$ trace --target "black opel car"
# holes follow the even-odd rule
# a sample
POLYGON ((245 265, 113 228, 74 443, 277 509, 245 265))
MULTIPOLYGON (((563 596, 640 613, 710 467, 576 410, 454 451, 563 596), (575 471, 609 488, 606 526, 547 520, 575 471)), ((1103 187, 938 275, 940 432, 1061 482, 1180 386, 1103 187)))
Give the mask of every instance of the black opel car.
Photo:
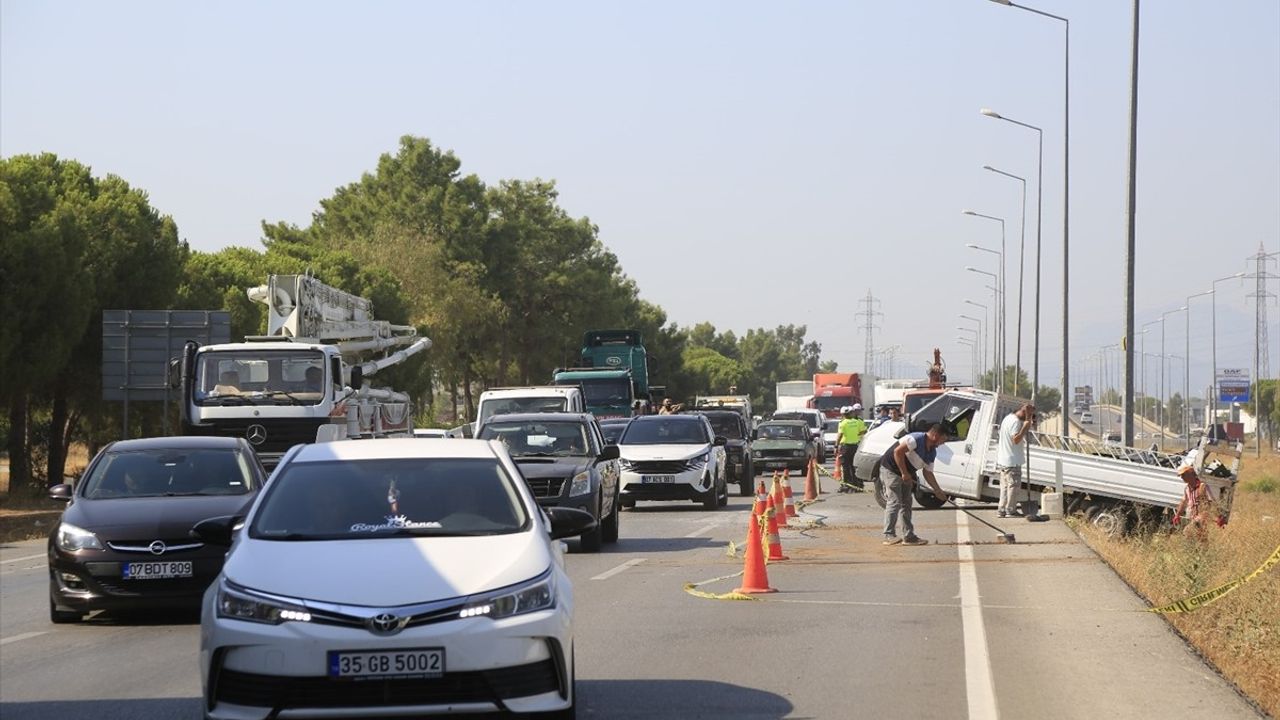
POLYGON ((242 438, 194 437, 167 437, 113 442, 97 454, 76 486, 56 485, 49 490, 52 497, 69 503, 49 538, 50 616, 52 623, 79 622, 87 612, 166 607, 197 607, 205 588, 220 572, 226 548, 207 546, 190 536, 191 527, 206 518, 244 514, 266 477, 250 445, 242 438))
POLYGON ((540 506, 572 507, 591 513, 598 520, 595 529, 580 536, 580 549, 589 552, 599 551, 603 542, 618 541, 620 516, 618 447, 606 443, 594 417, 586 413, 522 413, 492 416, 480 429, 477 438, 503 442, 540 506))

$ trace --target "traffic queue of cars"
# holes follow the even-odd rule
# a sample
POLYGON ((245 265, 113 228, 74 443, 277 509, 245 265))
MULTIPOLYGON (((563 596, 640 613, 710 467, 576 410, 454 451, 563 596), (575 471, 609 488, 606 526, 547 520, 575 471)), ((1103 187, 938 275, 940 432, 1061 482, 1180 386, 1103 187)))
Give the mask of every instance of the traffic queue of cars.
POLYGON ((754 468, 746 422, 714 412, 640 417, 604 426, 584 412, 523 412, 514 403, 480 423, 475 440, 426 436, 323 442, 292 447, 268 477, 249 444, 241 438, 169 437, 116 442, 100 450, 76 485, 55 485, 49 494, 69 503, 48 541, 51 622, 76 623, 92 612, 201 608, 200 668, 206 718, 369 717, 499 712, 533 713, 550 718, 574 717, 573 591, 564 567, 565 539, 576 537, 579 551, 592 552, 619 539, 622 509, 649 500, 692 500, 711 510, 727 504, 730 477, 742 485, 754 468))

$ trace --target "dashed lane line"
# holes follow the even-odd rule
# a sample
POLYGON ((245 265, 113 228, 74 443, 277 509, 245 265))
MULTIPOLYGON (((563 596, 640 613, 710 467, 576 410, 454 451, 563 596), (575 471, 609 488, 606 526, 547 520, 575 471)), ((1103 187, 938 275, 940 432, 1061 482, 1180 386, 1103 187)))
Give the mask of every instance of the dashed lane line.
POLYGON ((35 631, 20 634, 0 639, 0 646, 8 645, 8 644, 44 635, 48 633, 48 631, 35 631))
POLYGON ((632 567, 644 562, 645 558, 634 558, 623 563, 611 569, 592 577, 591 580, 606 580, 632 567))
POLYGON ((963 631, 966 686, 969 720, 997 720, 998 716, 990 663, 989 652, 975 567, 973 546, 966 543, 971 542, 968 514, 956 512, 959 565, 959 584, 963 631))

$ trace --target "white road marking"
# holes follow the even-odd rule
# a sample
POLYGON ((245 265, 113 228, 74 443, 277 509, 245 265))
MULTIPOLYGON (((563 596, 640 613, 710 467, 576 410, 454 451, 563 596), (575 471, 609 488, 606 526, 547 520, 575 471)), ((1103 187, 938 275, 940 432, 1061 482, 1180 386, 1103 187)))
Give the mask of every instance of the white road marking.
POLYGON ((622 563, 622 564, 591 578, 591 580, 605 580, 641 563, 646 559, 643 558, 635 558, 622 563))
POLYGON ((703 527, 693 531, 683 536, 683 538, 696 538, 718 527, 721 523, 717 522, 715 523, 711 523, 703 527))
POLYGON ((0 639, 0 646, 6 645, 11 643, 33 638, 46 634, 49 631, 36 631, 34 632, 29 632, 16 635, 6 638, 0 639))
POLYGON ((16 558, 0 561, 0 565, 45 558, 46 554, 41 554, 33 555, 16 558))
POLYGON ((969 720, 995 720, 998 716, 987 641, 974 560, 973 547, 970 543, 969 518, 965 512, 956 513, 959 566, 959 583, 964 643, 966 685, 969 720))

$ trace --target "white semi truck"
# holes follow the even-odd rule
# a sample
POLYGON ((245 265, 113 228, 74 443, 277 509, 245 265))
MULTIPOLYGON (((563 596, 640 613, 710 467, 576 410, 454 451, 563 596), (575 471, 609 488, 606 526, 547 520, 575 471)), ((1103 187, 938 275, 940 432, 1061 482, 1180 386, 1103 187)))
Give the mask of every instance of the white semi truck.
MULTIPOLYGON (((1141 509, 1173 508, 1182 499, 1184 484, 1174 470, 1190 458, 1224 515, 1228 516, 1239 468, 1241 445, 1204 440, 1194 456, 1167 454, 1035 432, 1030 435, 1023 481, 1027 488, 1016 491, 1018 501, 1028 498, 1039 505, 1041 493, 1061 487, 1065 508, 1083 511, 1089 521, 1109 532, 1121 532, 1141 509)), ((906 430, 923 430, 937 421, 955 432, 938 450, 933 469, 942 491, 954 497, 995 502, 999 499, 999 475, 995 465, 998 424, 1009 413, 1026 401, 982 390, 952 389, 901 422, 887 422, 866 434, 855 458, 855 475, 865 481, 875 483, 877 500, 884 505, 880 484, 880 457, 906 430)), ((927 508, 939 508, 943 503, 918 487, 915 502, 927 508)))
POLYGON ((292 445, 345 438, 411 436, 412 416, 409 396, 393 390, 366 386, 365 379, 430 347, 430 339, 417 336, 416 329, 373 319, 370 301, 326 285, 310 275, 271 275, 266 284, 246 290, 249 298, 268 307, 268 335, 247 337, 244 342, 202 346, 188 342, 179 363, 178 385, 181 390, 182 429, 184 434, 246 437, 265 465, 271 468, 292 445))
POLYGON ((776 410, 780 411, 802 409, 809 408, 814 397, 813 390, 813 382, 809 379, 776 382, 776 410))

